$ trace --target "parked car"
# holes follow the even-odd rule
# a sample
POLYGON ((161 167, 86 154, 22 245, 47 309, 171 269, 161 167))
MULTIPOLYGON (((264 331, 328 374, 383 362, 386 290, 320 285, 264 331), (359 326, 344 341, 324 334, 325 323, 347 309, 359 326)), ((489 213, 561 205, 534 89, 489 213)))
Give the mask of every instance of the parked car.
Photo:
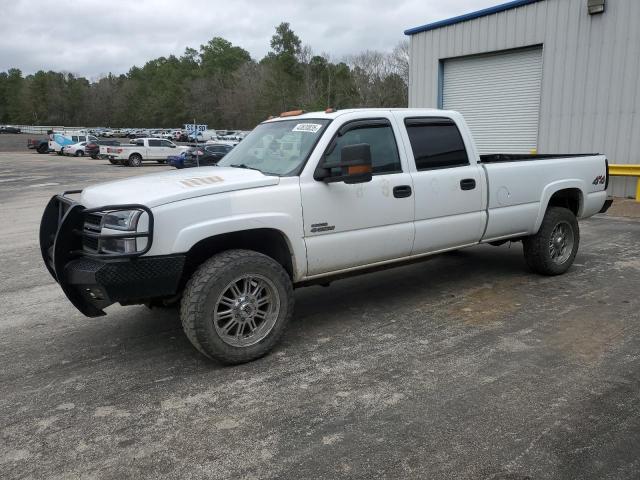
POLYGON ((177 155, 172 155, 167 158, 167 163, 172 166, 178 169, 202 166, 209 166, 216 165, 233 147, 224 144, 214 145, 206 145, 192 146, 187 150, 177 155))
POLYGON ((27 148, 36 150, 40 154, 44 154, 49 152, 49 144, 47 139, 27 139, 27 148))
POLYGON ((186 156, 191 149, 183 151, 176 155, 171 155, 167 157, 167 164, 171 166, 173 166, 178 169, 180 169, 184 168, 184 160, 186 156))
POLYGON ((90 135, 85 131, 80 130, 73 131, 51 132, 49 135, 49 151, 55 152, 59 155, 63 155, 63 147, 72 145, 83 142, 93 141, 97 141, 97 137, 90 135))
POLYGON ((193 132, 188 135, 188 141, 195 141, 203 143, 209 140, 217 140, 217 134, 216 130, 209 129, 203 131, 193 132))
POLYGON ((67 155, 80 157, 85 155, 85 147, 88 142, 80 142, 75 144, 64 146, 62 150, 64 155, 67 155))
POLYGON ((0 126, 0 133, 8 133, 17 134, 21 133, 21 129, 17 127, 6 125, 2 126, 0 126))
POLYGON ((232 146, 224 144, 206 144, 187 152, 183 160, 183 168, 211 166, 217 164, 227 153, 233 149, 232 146))
POLYGON ((355 109, 335 112, 293 113, 263 122, 214 167, 155 173, 88 187, 76 196, 54 195, 43 213, 39 238, 45 265, 73 305, 89 318, 106 314, 103 309, 113 303, 159 305, 181 301, 180 315, 187 338, 207 357, 234 364, 250 361, 268 353, 279 341, 292 315, 294 303, 293 287, 328 282, 349 275, 417 260, 439 253, 475 245, 522 241, 525 263, 537 274, 556 275, 566 272, 574 262, 580 239, 578 220, 605 211, 611 204, 606 191, 609 180, 608 162, 604 155, 524 155, 504 154, 480 155, 462 115, 455 112, 430 109, 355 109), (81 253, 74 232, 81 232, 81 253))
POLYGON ((140 138, 128 145, 122 145, 115 147, 107 147, 106 155, 112 163, 119 163, 127 166, 138 167, 142 166, 143 161, 149 160, 153 160, 159 163, 165 163, 168 156, 173 153, 174 154, 187 150, 189 147, 179 146, 168 140, 152 138, 140 138))
POLYGON ((100 152, 100 146, 119 146, 120 142, 116 140, 108 140, 102 139, 104 140, 100 140, 89 142, 85 145, 85 154, 90 157, 94 159, 101 158, 102 156, 100 152))

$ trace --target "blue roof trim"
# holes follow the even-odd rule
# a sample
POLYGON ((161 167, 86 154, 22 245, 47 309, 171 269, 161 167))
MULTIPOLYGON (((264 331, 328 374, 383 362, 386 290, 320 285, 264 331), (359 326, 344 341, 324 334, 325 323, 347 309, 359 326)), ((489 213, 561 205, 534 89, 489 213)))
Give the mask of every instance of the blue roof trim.
POLYGON ((509 2, 455 17, 420 26, 408 29, 404 31, 404 34, 410 36, 422 32, 428 31, 485 16, 534 3, 541 1, 542 0, 514 0, 509 2))

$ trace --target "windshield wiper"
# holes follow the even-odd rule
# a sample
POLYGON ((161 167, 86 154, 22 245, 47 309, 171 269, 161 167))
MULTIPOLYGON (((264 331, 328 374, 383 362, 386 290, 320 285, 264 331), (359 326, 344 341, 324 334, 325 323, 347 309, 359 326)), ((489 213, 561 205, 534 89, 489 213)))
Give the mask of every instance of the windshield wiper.
POLYGON ((268 172, 264 172, 261 170, 257 168, 249 166, 245 164, 231 164, 228 166, 232 167, 237 168, 249 169, 257 171, 265 175, 274 175, 268 172))

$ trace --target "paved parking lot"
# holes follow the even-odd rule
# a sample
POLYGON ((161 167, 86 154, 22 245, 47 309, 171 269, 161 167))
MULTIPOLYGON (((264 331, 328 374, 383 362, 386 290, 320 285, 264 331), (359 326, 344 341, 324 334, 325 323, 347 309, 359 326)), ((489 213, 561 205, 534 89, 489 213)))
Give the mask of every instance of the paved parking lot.
POLYGON ((0 153, 0 478, 389 478, 516 479, 639 478, 640 466, 640 220, 600 215, 582 223, 582 243, 575 265, 566 275, 549 279, 526 272, 520 245, 483 246, 437 257, 423 263, 297 291, 295 318, 281 345, 268 357, 239 367, 224 367, 200 357, 184 336, 175 310, 150 310, 143 306, 108 308, 106 318, 86 319, 72 307, 42 265, 36 238, 40 215, 50 195, 63 190, 168 168, 153 164, 137 169, 112 166, 106 162, 49 155, 0 153))

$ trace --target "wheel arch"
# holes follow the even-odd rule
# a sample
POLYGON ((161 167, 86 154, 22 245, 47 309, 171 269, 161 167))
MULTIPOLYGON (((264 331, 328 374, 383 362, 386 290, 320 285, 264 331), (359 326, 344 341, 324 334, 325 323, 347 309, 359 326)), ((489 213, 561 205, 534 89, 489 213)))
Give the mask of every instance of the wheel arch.
POLYGON ((566 208, 573 212, 577 218, 581 218, 584 207, 585 190, 583 181, 579 180, 566 180, 548 185, 543 191, 540 207, 534 228, 534 233, 538 231, 542 223, 545 214, 548 208, 552 206, 557 206, 566 208))
POLYGON ((253 229, 235 231, 218 234, 203 239, 194 244, 186 253, 186 260, 181 282, 183 286, 188 279, 203 262, 214 255, 223 251, 233 249, 243 249, 255 251, 268 256, 281 264, 291 279, 295 279, 295 258, 292 247, 287 237, 282 231, 272 228, 257 228, 253 229))

